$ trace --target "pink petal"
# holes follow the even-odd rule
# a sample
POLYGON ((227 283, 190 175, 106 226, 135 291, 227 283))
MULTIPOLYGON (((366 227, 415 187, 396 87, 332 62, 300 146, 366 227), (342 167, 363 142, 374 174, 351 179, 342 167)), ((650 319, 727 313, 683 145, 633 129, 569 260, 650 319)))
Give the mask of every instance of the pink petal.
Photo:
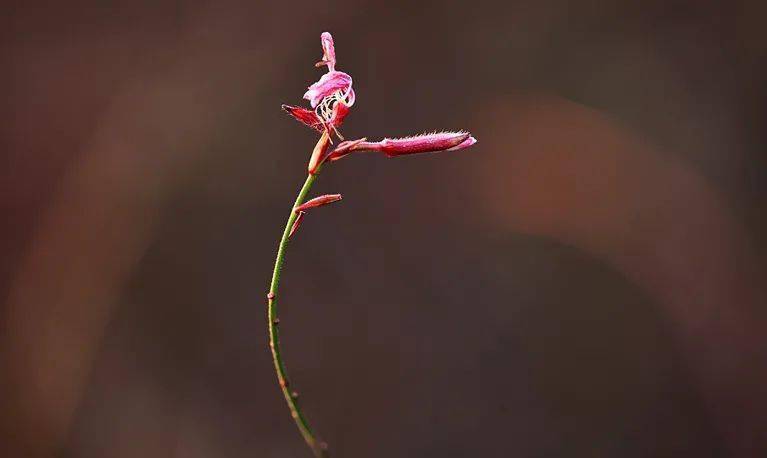
POLYGON ((323 56, 321 61, 317 63, 317 66, 327 65, 329 73, 335 71, 336 58, 335 54, 333 38, 329 32, 323 32, 321 35, 321 40, 323 51, 323 56))
POLYGON ((348 105, 342 102, 338 102, 334 108, 333 114, 328 124, 331 128, 336 128, 341 126, 345 117, 347 116, 350 110, 348 105))
POLYGON ((325 74, 316 82, 309 87, 303 98, 310 101, 310 105, 314 108, 326 97, 340 90, 350 95, 353 104, 354 97, 352 88, 352 80, 351 76, 343 72, 333 71, 325 74))
POLYGON ((455 151, 470 147, 470 146, 474 145, 477 141, 473 136, 469 136, 468 138, 461 143, 454 147, 448 149, 445 151, 455 151))
POLYGON ((354 103, 356 99, 356 95, 350 84, 347 94, 346 98, 347 102, 347 106, 351 107, 354 103))

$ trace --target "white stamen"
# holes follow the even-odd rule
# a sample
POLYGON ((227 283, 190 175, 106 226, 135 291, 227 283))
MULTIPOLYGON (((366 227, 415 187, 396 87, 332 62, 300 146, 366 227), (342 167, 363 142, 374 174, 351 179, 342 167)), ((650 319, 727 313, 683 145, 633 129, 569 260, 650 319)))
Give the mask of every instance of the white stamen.
POLYGON ((322 100, 315 110, 317 115, 326 122, 330 122, 334 112, 335 107, 338 102, 342 102, 347 105, 348 105, 350 101, 349 99, 351 88, 344 93, 340 90, 322 99, 322 100))

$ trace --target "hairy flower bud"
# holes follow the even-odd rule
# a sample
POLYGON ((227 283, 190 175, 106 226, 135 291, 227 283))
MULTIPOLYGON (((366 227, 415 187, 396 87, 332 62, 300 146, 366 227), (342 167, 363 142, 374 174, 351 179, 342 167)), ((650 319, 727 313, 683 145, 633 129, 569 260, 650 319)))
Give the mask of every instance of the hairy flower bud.
POLYGON ((413 154, 459 150, 475 144, 476 140, 469 132, 443 132, 419 135, 401 138, 386 138, 378 142, 368 142, 363 139, 343 142, 328 155, 329 161, 335 161, 353 152, 375 151, 383 153, 390 157, 413 154))

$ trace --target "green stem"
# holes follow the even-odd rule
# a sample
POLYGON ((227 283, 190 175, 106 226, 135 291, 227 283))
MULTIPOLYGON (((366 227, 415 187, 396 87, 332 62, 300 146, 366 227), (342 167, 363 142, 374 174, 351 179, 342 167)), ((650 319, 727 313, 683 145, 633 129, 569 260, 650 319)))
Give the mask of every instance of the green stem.
POLYGON ((269 342, 279 385, 294 420, 302 436, 317 457, 327 457, 326 443, 317 439, 306 419, 298 403, 297 395, 290 388, 286 367, 281 355, 278 321, 277 295, 281 272, 284 262, 286 248, 288 244, 291 229, 297 217, 296 212, 292 210, 303 203, 319 172, 319 167, 314 174, 309 174, 295 201, 280 241, 268 296, 268 310, 269 342))

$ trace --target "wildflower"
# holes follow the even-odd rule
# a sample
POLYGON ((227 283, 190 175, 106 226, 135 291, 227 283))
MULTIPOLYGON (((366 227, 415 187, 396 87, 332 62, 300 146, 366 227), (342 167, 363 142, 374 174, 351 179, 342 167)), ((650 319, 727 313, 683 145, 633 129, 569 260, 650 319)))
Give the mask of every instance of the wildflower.
POLYGON ((327 31, 321 34, 323 54, 316 67, 327 67, 327 72, 308 88, 303 96, 309 103, 311 109, 283 104, 283 109, 300 122, 319 132, 320 136, 313 150, 307 167, 309 174, 297 197, 279 244, 268 296, 267 314, 269 322, 269 342, 278 382, 291 414, 306 443, 318 458, 327 458, 327 445, 313 433, 301 411, 296 392, 290 390, 285 365, 281 356, 276 299, 287 243, 299 228, 308 210, 341 200, 341 194, 325 194, 302 203, 311 188, 324 161, 334 161, 354 152, 375 151, 391 157, 422 153, 460 150, 471 146, 477 141, 470 133, 462 131, 454 132, 445 131, 400 138, 386 138, 377 142, 368 142, 366 137, 346 142, 338 130, 354 104, 356 99, 351 76, 336 69, 336 57, 333 38, 327 31), (342 141, 331 151, 333 133, 342 141))
POLYGON ((352 77, 346 73, 335 70, 336 60, 333 38, 330 33, 324 32, 321 37, 323 52, 322 60, 315 65, 320 66, 328 66, 328 71, 319 80, 308 87, 303 98, 308 100, 313 110, 282 104, 282 108, 300 122, 320 132, 334 132, 342 139, 338 129, 354 103, 356 98, 352 85, 352 77))
POLYGON ((314 65, 318 67, 327 66, 328 71, 316 82, 309 86, 303 97, 308 100, 313 110, 282 104, 282 108, 297 120, 322 134, 312 153, 307 167, 310 174, 314 174, 325 160, 335 161, 353 152, 375 151, 383 153, 389 157, 431 152, 454 151, 469 147, 476 143, 476 139, 470 133, 462 131, 455 132, 445 131, 399 138, 385 138, 378 142, 367 142, 365 138, 346 142, 338 130, 348 113, 356 98, 352 85, 352 77, 346 73, 335 70, 336 64, 336 57, 333 38, 330 33, 324 32, 321 36, 323 55, 321 60, 314 65), (343 141, 333 151, 329 151, 333 132, 343 141))

